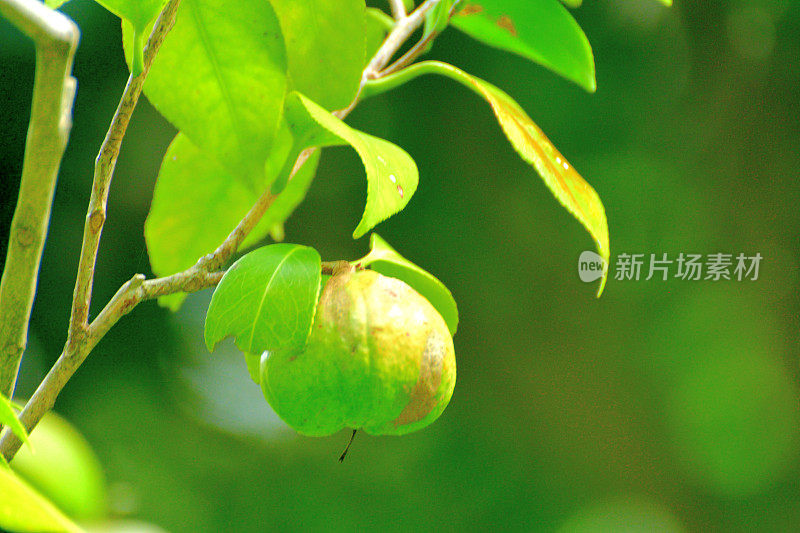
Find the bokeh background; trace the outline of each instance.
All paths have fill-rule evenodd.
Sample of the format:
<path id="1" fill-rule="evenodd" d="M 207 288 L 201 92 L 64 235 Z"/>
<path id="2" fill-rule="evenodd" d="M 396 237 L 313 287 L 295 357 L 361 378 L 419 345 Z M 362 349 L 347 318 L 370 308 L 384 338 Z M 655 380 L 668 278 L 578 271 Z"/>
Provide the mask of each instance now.
<path id="1" fill-rule="evenodd" d="M 507 144 L 488 107 L 468 91 L 444 79 L 427 78 L 362 104 L 349 122 L 395 142 L 413 154 L 421 170 L 421 186 L 407 209 L 376 229 L 403 254 L 444 280 L 459 302 L 461 321 L 455 340 L 459 377 L 454 398 L 438 423 L 403 438 L 359 436 L 344 464 L 336 462 L 348 434 L 319 439 L 298 436 L 276 418 L 247 374 L 243 358 L 229 345 L 210 355 L 202 343 L 202 324 L 210 293 L 197 294 L 175 315 L 148 302 L 122 321 L 97 348 L 60 397 L 56 409 L 84 435 L 102 464 L 110 515 L 149 523 L 169 531 L 507 530 L 530 531 L 792 531 L 800 524 L 800 443 L 798 401 L 800 282 L 800 117 L 800 5 L 790 0 L 680 0 L 669 10 L 653 0 L 588 0 L 575 14 L 594 47 L 599 90 L 592 95 L 521 59 L 485 48 L 450 30 L 439 39 L 431 55 L 492 81 L 514 96 L 597 190 L 607 207 L 613 253 L 760 253 L 763 257 L 758 281 L 610 281 L 601 300 L 577 276 L 577 257 L 593 243 Z M 74 128 L 60 176 L 18 396 L 30 395 L 63 346 L 93 162 L 126 78 L 117 20 L 88 0 L 74 0 L 63 8 L 83 30 L 74 72 L 79 81 Z M 116 171 L 99 259 L 93 313 L 135 272 L 150 273 L 142 231 L 160 161 L 175 131 L 143 100 L 134 116 Z M 286 226 L 286 240 L 316 246 L 325 259 L 359 258 L 368 244 L 349 238 L 366 198 L 362 167 L 352 150 L 327 150 L 307 200 Z M 0 19 L 0 239 L 5 249 L 21 168 L 34 67 L 32 44 Z"/>

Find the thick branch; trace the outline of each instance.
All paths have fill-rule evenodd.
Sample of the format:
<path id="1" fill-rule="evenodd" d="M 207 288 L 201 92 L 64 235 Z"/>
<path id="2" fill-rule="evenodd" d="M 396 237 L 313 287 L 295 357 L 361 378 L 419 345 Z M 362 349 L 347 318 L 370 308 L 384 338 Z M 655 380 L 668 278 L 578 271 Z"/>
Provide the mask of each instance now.
<path id="1" fill-rule="evenodd" d="M 0 393 L 12 397 L 22 354 L 26 346 L 28 326 L 36 289 L 36 283 L 47 231 L 58 172 L 71 127 L 71 112 L 77 84 L 71 74 L 74 54 L 78 44 L 79 32 L 77 26 L 66 16 L 48 8 L 36 0 L 0 0 L 0 13 L 35 42 L 37 59 L 31 112 L 17 206 L 12 222 L 5 266 L 0 283 Z"/>
<path id="2" fill-rule="evenodd" d="M 70 338 L 84 334 L 88 325 L 88 318 L 97 254 L 103 227 L 105 222 L 108 197 L 111 182 L 123 139 L 153 60 L 164 39 L 174 24 L 180 0 L 171 0 L 161 13 L 150 36 L 144 52 L 145 62 L 143 72 L 137 76 L 130 76 L 95 163 L 94 177 L 91 194 L 85 225 L 71 312 L 69 334 Z"/>

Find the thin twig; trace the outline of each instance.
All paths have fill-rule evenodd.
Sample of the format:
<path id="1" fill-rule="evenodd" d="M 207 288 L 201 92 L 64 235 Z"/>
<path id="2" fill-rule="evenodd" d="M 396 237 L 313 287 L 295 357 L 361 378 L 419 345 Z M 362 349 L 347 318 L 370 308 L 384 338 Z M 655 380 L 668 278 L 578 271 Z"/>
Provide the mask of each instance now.
<path id="1" fill-rule="evenodd" d="M 95 163 L 94 177 L 87 215 L 86 219 L 70 318 L 69 337 L 73 338 L 85 334 L 87 328 L 93 281 L 99 244 L 106 217 L 107 205 L 110 186 L 123 139 L 132 115 L 142 91 L 143 86 L 153 60 L 164 39 L 174 24 L 180 0 L 171 0 L 160 15 L 144 51 L 145 61 L 143 72 L 137 76 L 130 76 Z"/>
<path id="2" fill-rule="evenodd" d="M 50 217 L 53 196 L 62 157 L 67 144 L 72 122 L 71 113 L 77 84 L 71 74 L 74 54 L 78 45 L 79 31 L 76 25 L 67 17 L 46 7 L 36 0 L 0 0 L 0 13 L 36 43 L 36 67 L 31 112 L 18 200 L 11 227 L 5 265 L 0 282 L 0 393 L 12 397 L 20 363 L 27 341 L 28 326 L 36 289 L 36 283 Z"/>
<path id="3" fill-rule="evenodd" d="M 390 0 L 390 5 L 393 17 L 397 20 L 401 20 L 407 16 L 405 5 L 403 0 Z"/>
<path id="4" fill-rule="evenodd" d="M 387 37 L 382 45 L 367 66 L 364 72 L 364 76 L 367 80 L 375 78 L 413 33 L 424 23 L 426 13 L 438 5 L 441 0 L 426 0 L 419 7 L 406 17 L 399 21 Z"/>
<path id="5" fill-rule="evenodd" d="M 53 405 L 60 392 L 91 351 L 111 327 L 143 301 L 181 292 L 193 292 L 217 285 L 223 274 L 219 270 L 238 249 L 242 242 L 258 223 L 277 197 L 266 191 L 219 247 L 212 253 L 203 257 L 190 269 L 167 277 L 149 280 L 139 273 L 120 288 L 91 324 L 84 327 L 75 335 L 70 335 L 62 353 L 19 415 L 20 421 L 30 432 Z M 422 23 L 426 12 L 436 6 L 439 0 L 428 0 L 397 24 L 376 55 L 365 69 L 361 86 L 370 78 L 369 73 L 378 72 Z M 0 452 L 10 461 L 21 444 L 14 434 L 7 430 L 0 440 Z M 300 169 L 315 149 L 311 148 L 303 151 L 299 156 L 292 171 L 292 176 Z M 345 118 L 358 102 L 357 97 L 349 107 L 336 113 L 341 118 Z M 146 54 L 145 73 L 153 59 Z M 102 221 L 105 217 L 105 200 L 102 204 Z M 87 223 L 87 227 L 94 211 L 90 208 Z M 87 296 L 90 292 L 91 277 L 90 272 L 88 289 Z M 332 273 L 334 264 L 326 264 Z M 104 197 L 98 197 L 107 199 L 107 183 Z M 93 271 L 94 263 L 93 257 L 90 263 Z M 179 0 L 173 0 L 170 5 L 176 4 Z M 96 254 L 96 242 L 92 253 Z"/>
<path id="6" fill-rule="evenodd" d="M 382 78 L 400 70 L 413 63 L 426 49 L 431 42 L 438 36 L 438 32 L 432 32 L 427 34 L 402 56 L 381 71 L 376 78 Z"/>
<path id="7" fill-rule="evenodd" d="M 431 44 L 441 33 L 441 29 L 437 29 L 426 34 L 410 49 L 402 56 L 390 65 L 379 72 L 376 78 L 381 78 L 394 73 L 410 65 L 421 55 L 426 52 Z M 461 0 L 457 0 L 450 8 L 448 15 L 448 21 L 453 17 Z"/>
<path id="8" fill-rule="evenodd" d="M 438 5 L 441 0 L 427 0 L 412 13 L 397 22 L 380 47 L 366 67 L 363 72 L 361 84 L 357 93 L 350 105 L 346 108 L 335 112 L 334 115 L 341 119 L 346 118 L 359 102 L 365 85 L 371 80 L 377 79 L 383 76 L 381 72 L 400 48 L 417 29 L 424 23 L 426 14 Z"/>

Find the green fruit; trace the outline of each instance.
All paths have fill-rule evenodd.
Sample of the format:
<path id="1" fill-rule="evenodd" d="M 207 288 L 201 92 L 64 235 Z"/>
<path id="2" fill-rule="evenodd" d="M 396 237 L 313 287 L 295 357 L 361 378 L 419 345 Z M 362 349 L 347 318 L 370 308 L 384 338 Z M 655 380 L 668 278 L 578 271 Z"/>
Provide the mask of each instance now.
<path id="1" fill-rule="evenodd" d="M 369 271 L 347 272 L 335 274 L 327 283 L 320 298 L 308 344 L 301 352 L 265 353 L 261 358 L 261 386 L 267 400 L 280 417 L 300 433 L 315 436 L 329 435 L 346 427 L 363 430 L 374 435 L 409 433 L 429 425 L 441 414 L 452 396 L 456 377 L 455 355 L 451 336 L 443 319 L 430 303 L 402 281 Z"/>

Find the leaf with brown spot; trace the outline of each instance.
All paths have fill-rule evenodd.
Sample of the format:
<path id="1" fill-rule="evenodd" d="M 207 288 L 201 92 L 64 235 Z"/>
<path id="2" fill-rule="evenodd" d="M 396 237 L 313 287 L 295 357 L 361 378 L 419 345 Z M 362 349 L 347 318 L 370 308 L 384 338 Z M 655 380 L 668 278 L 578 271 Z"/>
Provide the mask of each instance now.
<path id="1" fill-rule="evenodd" d="M 466 86 L 484 98 L 491 106 L 506 136 L 520 156 L 537 170 L 547 186 L 559 201 L 587 230 L 593 238 L 599 253 L 606 263 L 598 293 L 598 297 L 605 287 L 610 252 L 608 226 L 604 207 L 597 193 L 579 174 L 519 105 L 507 94 L 493 85 L 446 63 L 434 61 L 424 61 L 411 66 L 399 73 L 367 85 L 364 91 L 365 96 L 379 94 L 424 74 L 436 74 L 448 77 Z"/>
<path id="2" fill-rule="evenodd" d="M 596 88 L 594 60 L 590 44 L 580 27 L 566 8 L 555 0 L 465 0 L 464 6 L 452 20 L 450 24 L 471 37 L 489 46 L 513 53 L 537 63 L 576 83 L 588 91 L 593 93 Z"/>
<path id="3" fill-rule="evenodd" d="M 509 17 L 503 14 L 497 21 L 497 26 L 509 32 L 513 37 L 518 37 L 518 33 L 515 26 L 513 20 Z"/>

